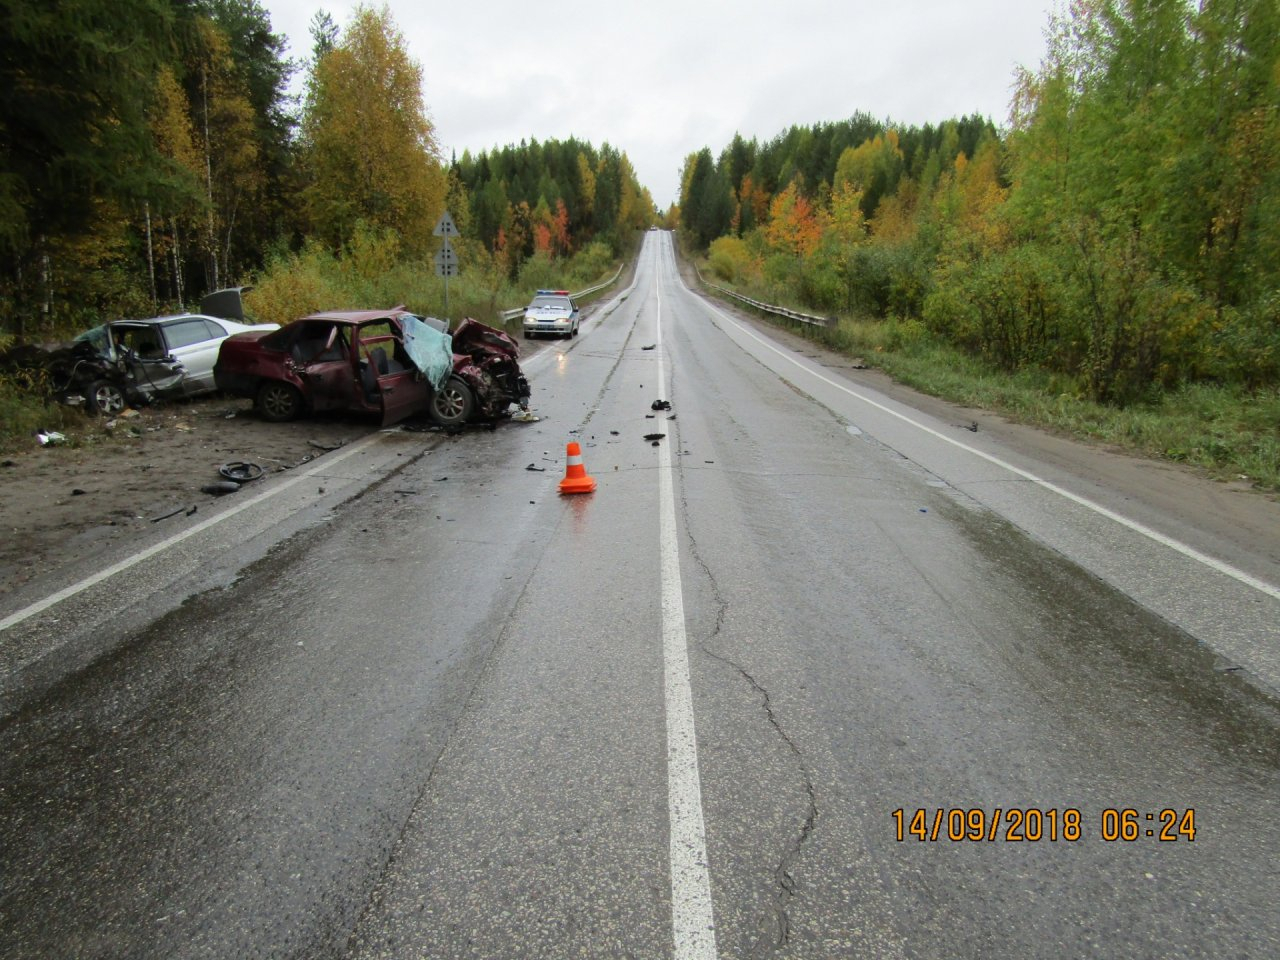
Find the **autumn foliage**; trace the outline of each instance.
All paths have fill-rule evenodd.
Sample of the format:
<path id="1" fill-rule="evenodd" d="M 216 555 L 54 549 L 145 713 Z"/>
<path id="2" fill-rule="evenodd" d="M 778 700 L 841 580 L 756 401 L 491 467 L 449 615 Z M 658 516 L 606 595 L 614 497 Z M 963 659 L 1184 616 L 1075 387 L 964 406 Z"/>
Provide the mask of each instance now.
<path id="1" fill-rule="evenodd" d="M 312 19 L 312 48 L 302 61 L 289 58 L 260 0 L 78 0 L 74 3 L 10 3 L 0 64 L 0 300 L 0 349 L 12 341 L 57 340 L 110 318 L 191 308 L 211 288 L 249 283 L 271 319 L 286 319 L 295 305 L 354 306 L 367 296 L 402 301 L 412 288 L 425 310 L 422 277 L 438 288 L 431 260 L 440 243 L 431 230 L 447 207 L 463 235 L 454 243 L 464 273 L 488 289 L 485 304 L 530 269 L 567 278 L 583 270 L 593 280 L 625 247 L 629 233 L 654 221 L 655 210 L 623 151 L 574 140 L 526 143 L 455 161 L 444 158 L 423 95 L 425 73 L 386 6 L 357 5 L 341 27 L 322 11 Z M 301 103 L 288 92 L 295 71 L 303 73 Z M 376 270 L 399 284 L 388 289 L 371 278 Z"/>
<path id="2" fill-rule="evenodd" d="M 1280 9 L 1273 0 L 1191 3 L 1186 0 L 1100 0 L 1072 5 L 1049 23 L 1047 55 L 1037 70 L 1019 70 L 1007 131 L 975 116 L 919 128 L 879 122 L 860 114 L 839 123 L 792 128 L 766 144 L 735 137 L 714 161 L 708 149 L 686 159 L 680 203 L 683 232 L 691 245 L 708 248 L 714 273 L 770 298 L 821 310 L 906 319 L 1011 371 L 1030 364 L 1074 378 L 1083 395 L 1121 405 L 1188 382 L 1207 380 L 1255 387 L 1280 383 L 1280 71 Z"/>

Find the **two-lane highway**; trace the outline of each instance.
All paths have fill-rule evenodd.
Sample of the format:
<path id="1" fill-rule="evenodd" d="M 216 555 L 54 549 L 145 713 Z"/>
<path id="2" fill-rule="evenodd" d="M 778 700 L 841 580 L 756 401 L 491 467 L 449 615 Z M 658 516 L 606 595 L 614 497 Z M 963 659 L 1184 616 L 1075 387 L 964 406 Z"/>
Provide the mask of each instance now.
<path id="1" fill-rule="evenodd" d="M 156 617 L 109 620 L 111 654 L 80 666 L 0 722 L 0 957 L 1063 957 L 1275 956 L 1280 950 L 1280 711 L 1266 687 L 1280 685 L 1275 558 L 1224 555 L 1143 506 L 906 407 L 786 349 L 682 285 L 667 233 L 648 233 L 632 287 L 595 314 L 576 341 L 552 344 L 528 363 L 539 422 L 447 438 L 394 434 L 385 477 L 343 500 L 281 519 L 279 543 L 245 553 L 251 563 Z M 566 441 L 579 441 L 596 493 L 559 497 Z M 59 630 L 57 604 L 8 631 Z"/>

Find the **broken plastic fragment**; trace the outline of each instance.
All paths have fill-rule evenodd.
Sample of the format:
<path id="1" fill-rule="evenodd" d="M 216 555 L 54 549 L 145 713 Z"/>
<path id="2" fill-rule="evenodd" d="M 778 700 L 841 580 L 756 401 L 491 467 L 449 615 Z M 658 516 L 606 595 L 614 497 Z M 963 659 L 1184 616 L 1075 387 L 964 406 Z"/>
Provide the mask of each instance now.
<path id="1" fill-rule="evenodd" d="M 200 488 L 202 492 L 218 496 L 237 492 L 240 488 L 240 484 L 230 480 L 224 480 L 209 484 Z"/>

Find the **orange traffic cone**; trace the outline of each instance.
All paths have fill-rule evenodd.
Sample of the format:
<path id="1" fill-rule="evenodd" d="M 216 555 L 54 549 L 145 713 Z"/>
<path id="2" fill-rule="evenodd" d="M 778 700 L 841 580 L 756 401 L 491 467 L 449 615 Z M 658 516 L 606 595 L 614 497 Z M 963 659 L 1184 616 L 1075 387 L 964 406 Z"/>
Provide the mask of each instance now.
<path id="1" fill-rule="evenodd" d="M 567 444 L 566 458 L 566 474 L 559 486 L 560 494 L 592 493 L 596 487 L 596 481 L 586 473 L 582 460 L 580 446 L 577 442 L 571 442 Z"/>

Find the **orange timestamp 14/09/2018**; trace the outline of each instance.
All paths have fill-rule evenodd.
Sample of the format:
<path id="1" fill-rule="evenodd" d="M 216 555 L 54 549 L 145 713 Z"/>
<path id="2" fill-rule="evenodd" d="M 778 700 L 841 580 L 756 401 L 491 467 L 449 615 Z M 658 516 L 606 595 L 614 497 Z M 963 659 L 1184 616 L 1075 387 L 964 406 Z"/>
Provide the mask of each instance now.
<path id="1" fill-rule="evenodd" d="M 901 808 L 892 811 L 896 840 L 994 842 L 1073 842 L 1093 838 L 1108 842 L 1150 840 L 1163 842 L 1194 841 L 1196 832 L 1194 808 L 1165 808 L 1147 811 L 1129 807 L 1108 807 L 1090 819 L 1079 808 L 997 807 L 990 809 L 976 808 L 918 808 L 912 811 Z"/>

